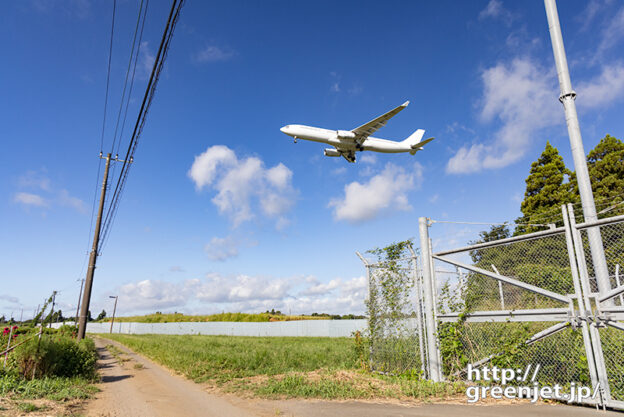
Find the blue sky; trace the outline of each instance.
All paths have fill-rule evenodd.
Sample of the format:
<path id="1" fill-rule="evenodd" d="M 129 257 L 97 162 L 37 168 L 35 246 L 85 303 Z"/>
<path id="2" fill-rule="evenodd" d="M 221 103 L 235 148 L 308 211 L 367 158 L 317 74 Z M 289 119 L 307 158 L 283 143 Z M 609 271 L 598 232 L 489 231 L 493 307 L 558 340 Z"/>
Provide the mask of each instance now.
<path id="1" fill-rule="evenodd" d="M 91 311 L 111 310 L 109 295 L 119 294 L 121 314 L 167 311 L 199 313 L 277 309 L 294 313 L 364 311 L 364 270 L 355 253 L 418 235 L 418 216 L 444 220 L 500 222 L 517 218 L 530 163 L 538 157 L 548 140 L 560 150 L 569 168 L 572 164 L 543 3 L 494 0 L 419 2 L 335 2 L 237 1 L 213 3 L 189 0 L 184 8 L 113 228 L 100 257 L 94 283 Z M 0 166 L 0 263 L 0 313 L 30 316 L 37 305 L 54 290 L 59 290 L 59 306 L 68 314 L 75 310 L 80 278 L 84 277 L 100 147 L 112 3 L 107 1 L 32 1 L 10 3 L 0 19 L 4 66 L 0 66 L 3 162 Z M 586 152 L 607 133 L 623 138 L 622 97 L 624 90 L 624 5 L 616 1 L 564 1 L 558 5 Z M 323 145 L 301 141 L 295 144 L 278 129 L 292 122 L 348 131 L 408 100 L 412 104 L 375 135 L 401 141 L 419 127 L 437 139 L 416 155 L 361 155 L 357 164 L 323 156 Z M 117 11 L 104 151 L 109 151 L 139 2 L 119 0 Z M 128 120 L 135 117 L 169 7 L 168 2 L 151 0 Z M 444 239 L 458 236 L 446 229 Z"/>

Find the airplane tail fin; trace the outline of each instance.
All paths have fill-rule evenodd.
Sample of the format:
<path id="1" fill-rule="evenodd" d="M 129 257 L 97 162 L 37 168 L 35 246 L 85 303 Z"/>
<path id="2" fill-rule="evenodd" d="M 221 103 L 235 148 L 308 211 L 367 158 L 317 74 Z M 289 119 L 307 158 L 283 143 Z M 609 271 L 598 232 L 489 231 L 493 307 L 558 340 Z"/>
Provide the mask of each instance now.
<path id="1" fill-rule="evenodd" d="M 424 130 L 420 129 L 415 132 L 409 137 L 402 142 L 406 144 L 411 148 L 410 154 L 413 155 L 419 150 L 423 150 L 423 146 L 436 139 L 432 137 L 425 140 L 421 140 L 424 134 Z"/>
<path id="2" fill-rule="evenodd" d="M 403 139 L 402 143 L 412 148 L 421 141 L 422 138 L 425 132 L 425 130 L 421 129 L 417 129 L 414 133 L 404 140 Z"/>

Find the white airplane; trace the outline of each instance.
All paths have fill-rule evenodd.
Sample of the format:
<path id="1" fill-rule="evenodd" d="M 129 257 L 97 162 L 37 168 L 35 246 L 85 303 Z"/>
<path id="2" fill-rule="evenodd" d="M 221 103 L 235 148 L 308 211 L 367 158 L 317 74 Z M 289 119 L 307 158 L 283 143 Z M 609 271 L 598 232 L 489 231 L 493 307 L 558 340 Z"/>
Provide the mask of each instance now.
<path id="1" fill-rule="evenodd" d="M 326 148 L 324 152 L 325 156 L 332 157 L 342 156 L 349 162 L 356 162 L 356 151 L 372 151 L 384 153 L 402 153 L 409 152 L 412 156 L 425 145 L 434 139 L 434 137 L 421 141 L 425 131 L 421 129 L 416 130 L 411 136 L 400 142 L 371 137 L 372 134 L 382 127 L 394 116 L 409 105 L 409 100 L 405 103 L 361 126 L 349 131 L 341 130 L 332 130 L 302 125 L 286 125 L 279 130 L 284 133 L 294 138 L 295 143 L 300 139 L 324 143 L 331 145 L 335 148 Z"/>

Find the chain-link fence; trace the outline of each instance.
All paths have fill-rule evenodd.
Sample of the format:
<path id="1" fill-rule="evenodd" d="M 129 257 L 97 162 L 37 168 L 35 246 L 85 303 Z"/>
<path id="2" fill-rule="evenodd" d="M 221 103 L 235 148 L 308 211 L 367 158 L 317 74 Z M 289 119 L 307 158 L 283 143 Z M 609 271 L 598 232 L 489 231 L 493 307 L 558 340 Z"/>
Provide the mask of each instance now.
<path id="1" fill-rule="evenodd" d="M 422 371 L 425 377 L 435 380 L 466 378 L 468 366 L 479 367 L 489 365 L 518 370 L 533 366 L 535 370 L 534 380 L 540 386 L 591 386 L 598 394 L 587 402 L 624 409 L 624 216 L 620 215 L 624 205 L 602 209 L 612 217 L 589 223 L 576 223 L 582 219 L 571 204 L 562 208 L 558 215 L 550 213 L 546 224 L 524 226 L 519 235 L 513 236 L 504 225 L 493 226 L 489 234 L 469 225 L 455 225 L 457 232 L 441 236 L 436 231 L 439 222 L 420 218 L 420 255 L 417 266 L 414 258 L 398 255 L 388 264 L 388 257 L 367 264 L 369 275 L 369 328 L 371 339 L 371 367 L 386 372 Z M 588 232 L 591 228 L 600 230 L 598 241 L 604 250 L 603 260 L 596 256 L 603 252 L 596 246 L 596 231 Z"/>
<path id="2" fill-rule="evenodd" d="M 386 373 L 420 372 L 423 363 L 421 351 L 422 339 L 422 330 L 418 291 L 420 287 L 417 281 L 417 258 L 405 241 L 382 250 L 370 251 L 377 258 L 374 263 L 362 258 L 367 267 L 369 294 L 366 301 L 367 313 L 369 319 L 366 334 L 370 349 L 370 365 L 373 370 Z"/>

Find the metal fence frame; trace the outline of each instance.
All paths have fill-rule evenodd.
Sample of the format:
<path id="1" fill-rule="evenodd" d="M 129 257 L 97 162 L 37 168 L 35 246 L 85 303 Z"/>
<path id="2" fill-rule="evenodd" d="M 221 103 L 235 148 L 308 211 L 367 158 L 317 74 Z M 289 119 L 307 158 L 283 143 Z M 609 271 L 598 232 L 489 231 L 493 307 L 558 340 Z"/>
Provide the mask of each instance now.
<path id="1" fill-rule="evenodd" d="M 480 323 L 551 322 L 555 323 L 535 334 L 525 342 L 529 345 L 541 341 L 569 328 L 574 329 L 582 335 L 583 350 L 587 359 L 589 377 L 593 389 L 598 389 L 598 398 L 586 400 L 587 404 L 624 410 L 624 399 L 613 399 L 609 382 L 610 377 L 605 361 L 600 329 L 610 328 L 624 331 L 624 304 L 615 305 L 612 300 L 624 297 L 624 288 L 619 279 L 619 267 L 616 267 L 615 282 L 616 287 L 607 291 L 592 291 L 584 244 L 582 232 L 588 230 L 600 233 L 600 227 L 624 223 L 624 215 L 577 224 L 572 205 L 562 206 L 563 226 L 523 235 L 437 252 L 433 253 L 429 231 L 432 221 L 424 217 L 419 218 L 420 250 L 420 265 L 417 265 L 417 255 L 410 249 L 413 259 L 416 288 L 417 317 L 419 329 L 419 348 L 424 378 L 434 381 L 442 381 L 451 375 L 443 375 L 438 328 L 439 323 L 457 322 L 460 318 L 460 313 L 442 313 L 437 311 L 437 289 L 439 283 L 433 261 L 439 261 L 488 278 L 498 282 L 501 306 L 500 310 L 471 312 L 461 317 L 467 323 Z M 564 237 L 569 263 L 573 292 L 569 294 L 563 294 L 501 274 L 493 264 L 491 271 L 450 258 L 449 255 L 512 244 L 516 242 L 528 242 L 549 237 L 558 236 Z M 505 309 L 502 284 L 522 289 L 559 302 L 560 307 L 550 308 Z M 495 354 L 470 364 L 476 367 L 487 363 Z M 369 281 L 371 264 L 358 254 L 366 267 Z M 622 378 L 622 375 L 611 375 L 611 378 Z"/>

